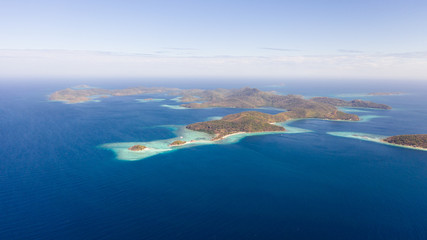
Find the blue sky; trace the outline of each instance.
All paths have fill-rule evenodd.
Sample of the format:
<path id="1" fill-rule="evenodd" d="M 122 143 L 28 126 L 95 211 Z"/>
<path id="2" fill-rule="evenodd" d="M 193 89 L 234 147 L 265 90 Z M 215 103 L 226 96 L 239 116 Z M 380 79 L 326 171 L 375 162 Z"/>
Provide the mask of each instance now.
<path id="1" fill-rule="evenodd" d="M 318 78 L 394 78 L 427 79 L 427 2 L 415 0 L 371 0 L 345 1 L 341 0 L 261 1 L 248 0 L 244 1 L 134 1 L 126 0 L 60 1 L 2 0 L 0 4 L 0 66 L 0 77 L 122 77 L 186 77 L 190 76 L 225 77 L 244 77 L 248 76 L 290 78 L 295 77 Z"/>

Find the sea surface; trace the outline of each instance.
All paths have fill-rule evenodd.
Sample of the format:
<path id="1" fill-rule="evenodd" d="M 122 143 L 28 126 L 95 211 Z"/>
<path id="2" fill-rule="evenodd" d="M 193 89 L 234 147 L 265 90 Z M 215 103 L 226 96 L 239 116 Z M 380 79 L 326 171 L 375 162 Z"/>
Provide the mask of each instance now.
<path id="1" fill-rule="evenodd" d="M 360 98 L 390 105 L 393 110 L 355 109 L 343 109 L 362 116 L 363 122 L 328 121 L 312 119 L 289 122 L 291 128 L 308 130 L 288 134 L 254 135 L 226 144 L 209 144 L 170 151 L 133 161 L 119 160 L 115 152 L 101 147 L 107 143 L 146 142 L 177 138 L 170 126 L 180 126 L 240 112 L 246 109 L 185 109 L 170 107 L 180 105 L 170 96 L 158 94 L 107 98 L 81 104 L 67 104 L 47 101 L 47 95 L 56 90 L 80 84 L 72 82 L 34 84 L 36 83 L 0 83 L 0 239 L 229 239 L 427 239 L 427 152 L 392 146 L 350 137 L 354 133 L 388 136 L 402 134 L 427 133 L 427 88 L 425 84 L 417 86 L 392 84 L 336 85 L 295 83 L 282 85 L 251 84 L 264 90 L 275 91 L 283 94 L 294 93 L 306 96 L 339 96 L 346 99 Z M 406 95 L 368 97 L 364 92 L 404 91 Z M 98 83 L 98 87 L 112 88 L 138 86 L 117 81 L 119 83 Z M 205 83 L 193 86 L 199 88 L 244 87 L 239 84 L 217 86 Z M 190 83 L 183 84 L 171 83 L 172 87 L 193 87 Z M 278 109 L 260 109 L 268 113 L 277 113 Z M 159 99 L 156 101 L 140 101 L 148 98 Z"/>

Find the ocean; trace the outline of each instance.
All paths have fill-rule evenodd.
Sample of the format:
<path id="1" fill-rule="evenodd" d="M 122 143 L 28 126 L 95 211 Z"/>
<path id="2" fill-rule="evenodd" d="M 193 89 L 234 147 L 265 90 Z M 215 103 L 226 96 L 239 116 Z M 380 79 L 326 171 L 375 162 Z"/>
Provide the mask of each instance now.
<path id="1" fill-rule="evenodd" d="M 339 96 L 345 99 L 360 98 L 392 106 L 393 110 L 357 109 L 345 109 L 362 117 L 363 121 L 357 122 L 328 121 L 315 119 L 300 120 L 289 123 L 290 127 L 308 130 L 296 133 L 248 136 L 234 143 L 201 145 L 163 153 L 132 161 L 118 159 L 114 152 L 100 146 L 110 143 L 158 141 L 176 137 L 169 126 L 184 125 L 242 111 L 245 109 L 181 109 L 165 107 L 161 105 L 180 105 L 172 97 L 159 94 L 105 98 L 100 101 L 80 104 L 67 104 L 47 101 L 47 95 L 59 89 L 79 84 L 63 83 L 2 83 L 0 87 L 0 239 L 239 239 L 427 239 L 427 152 L 392 146 L 345 136 L 349 133 L 363 133 L 381 136 L 404 134 L 427 133 L 427 86 L 393 85 L 335 85 L 298 83 L 281 85 L 250 85 L 265 90 L 273 90 L 283 94 L 294 93 L 309 96 Z M 404 91 L 406 95 L 369 97 L 362 94 L 377 91 Z M 99 88 L 126 87 L 148 84 L 122 83 L 106 84 L 99 83 Z M 205 83 L 205 88 L 228 87 L 244 87 L 237 84 L 219 86 Z M 171 83 L 172 87 L 192 87 L 191 83 L 181 84 Z M 277 109 L 262 109 L 263 113 L 277 113 Z M 146 102 L 137 100 L 146 98 L 160 99 Z"/>

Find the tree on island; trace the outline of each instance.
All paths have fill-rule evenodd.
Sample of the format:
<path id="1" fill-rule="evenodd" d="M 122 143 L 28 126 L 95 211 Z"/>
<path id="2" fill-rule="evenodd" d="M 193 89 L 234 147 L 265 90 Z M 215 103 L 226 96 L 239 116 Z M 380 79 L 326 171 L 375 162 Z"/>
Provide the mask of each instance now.
<path id="1" fill-rule="evenodd" d="M 135 151 L 141 151 L 146 149 L 148 147 L 141 145 L 135 145 L 129 148 L 128 149 L 128 150 Z"/>
<path id="2" fill-rule="evenodd" d="M 173 142 L 168 146 L 177 146 L 182 145 L 186 143 L 186 141 L 178 140 L 177 140 Z"/>

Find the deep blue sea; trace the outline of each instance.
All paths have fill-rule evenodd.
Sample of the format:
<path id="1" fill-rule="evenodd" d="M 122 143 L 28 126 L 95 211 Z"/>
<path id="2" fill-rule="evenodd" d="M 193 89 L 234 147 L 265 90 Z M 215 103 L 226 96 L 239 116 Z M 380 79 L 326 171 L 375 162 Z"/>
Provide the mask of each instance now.
<path id="1" fill-rule="evenodd" d="M 158 155 L 138 161 L 118 161 L 113 152 L 99 148 L 103 143 L 149 141 L 175 137 L 170 129 L 159 126 L 187 124 L 242 111 L 244 109 L 199 109 L 183 110 L 161 107 L 162 104 L 178 104 L 166 96 L 153 95 L 113 97 L 81 104 L 65 104 L 47 101 L 47 95 L 53 91 L 79 84 L 66 82 L 45 84 L 8 82 L 0 84 L 0 239 L 209 239 L 427 239 L 427 152 L 397 147 L 356 139 L 333 136 L 327 132 L 359 132 L 388 136 L 400 134 L 427 133 L 427 85 L 391 84 L 336 85 L 297 83 L 282 86 L 258 85 L 262 90 L 274 90 L 284 94 L 293 93 L 309 96 L 333 96 L 337 94 L 353 94 L 380 91 L 402 91 L 409 94 L 400 96 L 382 96 L 361 98 L 393 106 L 392 110 L 365 110 L 356 114 L 374 116 L 363 122 L 343 122 L 308 119 L 293 122 L 290 126 L 313 130 L 307 133 L 263 135 L 247 137 L 234 144 L 196 146 Z M 106 88 L 145 85 L 117 82 L 97 86 Z M 162 102 L 139 103 L 136 98 L 168 98 Z M 197 84 L 194 87 L 243 87 L 238 84 L 229 85 Z M 191 83 L 181 84 L 170 84 L 174 87 L 192 87 Z M 261 111 L 273 113 L 277 110 L 265 109 Z"/>

